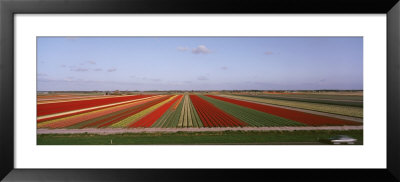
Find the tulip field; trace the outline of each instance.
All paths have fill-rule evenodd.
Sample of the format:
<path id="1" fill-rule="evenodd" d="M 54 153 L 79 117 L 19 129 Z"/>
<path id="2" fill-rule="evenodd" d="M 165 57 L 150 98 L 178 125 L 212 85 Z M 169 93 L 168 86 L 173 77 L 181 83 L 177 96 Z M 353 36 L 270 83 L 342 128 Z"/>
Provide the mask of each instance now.
<path id="1" fill-rule="evenodd" d="M 332 117 L 328 115 L 312 113 L 253 101 L 244 99 L 215 94 L 193 94 L 186 93 L 182 94 L 150 94 L 128 95 L 75 95 L 71 94 L 38 96 L 37 105 L 37 129 L 67 129 L 100 128 L 203 128 L 214 128 L 259 127 L 295 127 L 318 126 L 336 126 L 361 125 L 363 123 L 338 117 Z"/>

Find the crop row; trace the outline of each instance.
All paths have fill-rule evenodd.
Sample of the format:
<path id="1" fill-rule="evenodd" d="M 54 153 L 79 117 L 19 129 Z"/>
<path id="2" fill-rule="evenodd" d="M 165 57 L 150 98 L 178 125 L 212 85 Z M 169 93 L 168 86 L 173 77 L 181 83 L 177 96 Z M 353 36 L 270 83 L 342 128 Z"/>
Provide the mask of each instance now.
<path id="1" fill-rule="evenodd" d="M 190 99 L 191 99 L 194 106 L 205 127 L 228 127 L 243 126 L 247 125 L 247 124 L 232 116 L 226 113 L 212 104 L 208 102 L 196 95 L 190 95 Z"/>
<path id="2" fill-rule="evenodd" d="M 138 127 L 133 124 L 137 121 L 141 122 L 145 120 L 147 124 L 150 117 L 147 117 L 150 112 L 154 119 L 159 119 L 153 116 L 157 113 L 165 114 L 159 111 L 160 108 L 167 109 L 178 99 L 178 97 L 168 96 L 157 96 L 153 97 L 149 97 L 148 99 L 142 100 L 136 102 L 124 104 L 109 108 L 101 109 L 94 111 L 79 114 L 75 115 L 38 123 L 38 128 L 80 128 L 95 127 L 99 128 L 104 127 L 129 127 L 127 126 Z M 172 103 L 171 98 L 176 98 Z M 141 119 L 146 118 L 143 120 Z"/>
<path id="3" fill-rule="evenodd" d="M 147 102 L 136 107 L 133 107 L 129 109 L 122 111 L 124 112 L 119 112 L 115 114 L 113 114 L 107 117 L 99 118 L 96 119 L 97 121 L 92 122 L 85 125 L 81 126 L 81 128 L 88 127 L 96 127 L 100 128 L 102 127 L 106 127 L 113 124 L 118 122 L 126 118 L 136 114 L 157 104 L 167 99 L 168 98 L 164 97 L 153 101 Z"/>
<path id="4" fill-rule="evenodd" d="M 145 116 L 136 122 L 128 126 L 129 127 L 149 127 L 153 125 L 159 117 L 160 118 L 176 101 L 180 98 L 176 97 L 173 97 L 173 99 L 169 101 L 160 107 L 155 110 L 151 113 Z"/>
<path id="5" fill-rule="evenodd" d="M 162 101 L 163 99 L 164 98 L 159 96 L 154 98 L 143 101 L 137 102 L 137 104 L 131 106 L 123 109 L 121 109 L 111 113 L 105 113 L 102 115 L 98 117 L 92 118 L 74 125 L 73 125 L 68 128 L 82 128 L 85 126 L 95 127 L 99 127 L 107 123 L 111 124 L 112 123 L 116 122 L 118 120 L 114 120 L 113 122 L 110 121 L 114 118 L 112 117 L 116 117 L 120 116 L 125 113 L 130 112 L 135 113 L 131 111 L 134 111 L 139 112 L 139 111 L 149 107 Z M 97 124 L 92 124 L 92 123 L 96 123 Z"/>
<path id="6" fill-rule="evenodd" d="M 181 95 L 179 95 L 180 99 L 170 108 L 166 111 L 166 113 L 157 120 L 151 127 L 156 128 L 175 128 L 178 124 L 179 120 L 183 107 L 183 100 L 182 102 L 183 96 Z"/>
<path id="7" fill-rule="evenodd" d="M 307 98 L 318 99 L 335 100 L 354 101 L 363 101 L 363 96 L 361 95 L 339 95 L 341 94 L 335 95 L 328 94 L 310 93 L 289 93 L 283 94 L 285 93 L 276 94 L 266 93 L 262 93 L 264 94 L 259 94 L 257 95 L 264 96 L 276 96 L 280 97 L 280 96 L 284 97 L 299 98 Z"/>
<path id="8" fill-rule="evenodd" d="M 243 96 L 259 98 L 264 98 L 282 100 L 292 101 L 307 102 L 311 103 L 330 104 L 342 106 L 348 106 L 359 107 L 363 107 L 363 102 L 358 100 L 347 100 L 331 99 L 311 98 L 298 97 L 282 96 L 278 95 L 280 96 L 272 95 L 258 95 L 257 96 L 251 95 L 240 95 Z"/>
<path id="9" fill-rule="evenodd" d="M 243 100 L 252 101 L 262 103 L 277 105 L 290 107 L 303 109 L 316 111 L 335 114 L 343 115 L 347 116 L 363 118 L 363 108 L 361 107 L 343 106 L 327 104 L 317 103 L 304 102 L 296 101 L 282 100 L 274 99 L 262 98 L 258 98 L 246 96 L 245 96 L 224 95 L 222 96 L 226 97 Z"/>
<path id="10" fill-rule="evenodd" d="M 60 128 L 64 127 L 81 128 L 81 126 L 94 122 L 95 122 L 103 117 L 104 117 L 117 114 L 134 108 L 143 107 L 144 104 L 156 102 L 160 100 L 160 97 L 153 97 L 151 98 L 134 102 L 120 105 L 114 107 L 106 108 L 98 110 L 82 113 L 70 116 L 59 118 L 52 120 L 47 121 L 38 123 L 38 128 L 46 127 L 49 128 Z"/>
<path id="11" fill-rule="evenodd" d="M 211 97 L 203 96 L 199 96 L 202 98 L 216 106 L 224 111 L 229 114 L 247 123 L 251 126 L 261 127 L 262 126 L 300 126 L 305 125 L 305 124 L 293 121 L 288 119 L 273 115 L 267 113 L 252 109 L 238 105 L 220 100 Z"/>
<path id="12" fill-rule="evenodd" d="M 177 96 L 166 96 L 164 101 L 163 99 L 163 101 L 152 106 L 133 115 L 131 115 L 128 117 L 109 126 L 109 127 L 116 128 L 126 127 L 130 126 L 136 122 L 140 119 L 148 114 L 149 114 L 161 106 L 167 103 Z"/>
<path id="13" fill-rule="evenodd" d="M 188 95 L 185 95 L 184 98 L 184 102 L 180 117 L 178 123 L 177 127 L 197 127 L 203 124 L 202 123 L 202 122 L 197 114 L 195 109 Z"/>
<path id="14" fill-rule="evenodd" d="M 161 96 L 150 96 L 152 97 L 148 97 L 137 99 L 121 102 L 105 105 L 77 110 L 61 113 L 60 113 L 49 115 L 38 117 L 37 122 L 39 123 L 51 120 L 60 119 L 58 118 L 63 118 L 71 116 L 72 117 L 80 114 L 89 113 L 92 111 L 96 111 L 103 110 L 107 108 L 114 108 L 118 106 L 126 105 L 131 103 L 135 103 L 141 101 L 147 100 L 151 100 L 152 98 L 156 98 Z"/>
<path id="15" fill-rule="evenodd" d="M 137 99 L 142 98 L 149 97 L 152 95 L 133 95 L 135 96 L 130 96 L 116 97 L 97 99 L 83 100 L 79 100 L 68 102 L 61 102 L 42 104 L 38 104 L 37 107 L 37 116 L 40 116 L 69 111 L 92 107 L 109 104 Z"/>
<path id="16" fill-rule="evenodd" d="M 270 114 L 274 115 L 291 120 L 292 120 L 303 123 L 309 125 L 317 126 L 320 125 L 360 125 L 360 123 L 356 122 L 350 121 L 334 118 L 318 115 L 292 110 L 277 107 L 271 106 L 255 103 L 244 101 L 229 98 L 212 95 L 206 95 L 209 97 L 213 98 L 238 105 L 239 105 L 260 111 Z"/>
<path id="17" fill-rule="evenodd" d="M 66 102 L 82 100 L 99 99 L 106 98 L 117 97 L 119 96 L 105 95 L 98 95 L 94 96 L 75 96 L 65 97 L 47 98 L 38 98 L 37 100 L 38 104 L 56 103 L 59 102 Z M 120 95 L 119 97 L 121 97 Z"/>

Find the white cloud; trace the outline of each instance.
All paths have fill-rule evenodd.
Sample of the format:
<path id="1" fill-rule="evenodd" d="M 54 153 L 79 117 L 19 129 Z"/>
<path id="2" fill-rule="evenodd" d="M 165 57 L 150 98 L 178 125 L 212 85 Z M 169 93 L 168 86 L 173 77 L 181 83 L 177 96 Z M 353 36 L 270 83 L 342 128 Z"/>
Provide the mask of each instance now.
<path id="1" fill-rule="evenodd" d="M 90 64 L 96 65 L 95 64 L 97 63 L 94 61 L 86 61 Z"/>
<path id="2" fill-rule="evenodd" d="M 98 69 L 94 69 L 94 71 L 102 71 L 102 69 L 100 68 L 96 68 Z"/>
<path id="3" fill-rule="evenodd" d="M 197 54 L 207 54 L 211 52 L 205 45 L 200 45 L 196 48 L 192 49 L 192 53 Z"/>

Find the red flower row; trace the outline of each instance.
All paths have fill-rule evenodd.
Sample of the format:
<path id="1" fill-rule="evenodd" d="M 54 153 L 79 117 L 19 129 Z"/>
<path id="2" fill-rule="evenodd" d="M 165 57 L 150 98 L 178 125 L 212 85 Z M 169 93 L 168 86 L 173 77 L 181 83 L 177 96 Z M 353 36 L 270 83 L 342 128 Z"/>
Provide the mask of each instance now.
<path id="1" fill-rule="evenodd" d="M 101 99 L 79 100 L 67 102 L 59 102 L 55 103 L 39 104 L 37 106 L 37 116 L 40 116 L 69 111 L 87 108 L 104 105 L 109 104 L 126 101 L 143 98 L 153 96 L 151 95 L 136 95 L 132 96 L 128 96 L 105 98 Z"/>
<path id="2" fill-rule="evenodd" d="M 179 99 L 183 96 L 179 96 L 166 103 L 149 114 L 145 116 L 136 122 L 130 125 L 129 127 L 149 127 L 153 125 L 171 106 Z"/>
<path id="3" fill-rule="evenodd" d="M 190 98 L 197 112 L 205 127 L 230 127 L 241 126 L 245 126 L 246 124 L 238 119 L 226 113 L 212 104 L 203 99 L 196 95 L 190 95 Z"/>

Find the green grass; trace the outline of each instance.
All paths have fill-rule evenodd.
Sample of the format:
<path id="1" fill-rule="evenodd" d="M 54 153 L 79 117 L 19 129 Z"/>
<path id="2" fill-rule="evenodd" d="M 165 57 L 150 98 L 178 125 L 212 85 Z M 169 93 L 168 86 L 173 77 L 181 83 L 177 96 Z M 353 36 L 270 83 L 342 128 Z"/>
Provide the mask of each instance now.
<path id="1" fill-rule="evenodd" d="M 112 140 L 112 145 L 149 144 L 165 145 L 172 144 L 184 145 L 197 144 L 284 144 L 289 145 L 304 144 L 308 144 L 312 145 L 317 144 L 324 144 L 317 142 L 321 139 L 326 139 L 335 135 L 347 135 L 359 139 L 356 144 L 363 145 L 363 130 L 334 131 L 328 130 L 315 130 L 313 131 L 232 131 L 210 132 L 187 132 L 165 133 L 160 132 L 154 133 L 130 133 L 106 135 L 88 134 L 41 134 L 37 135 L 37 144 L 40 145 L 110 145 Z"/>

